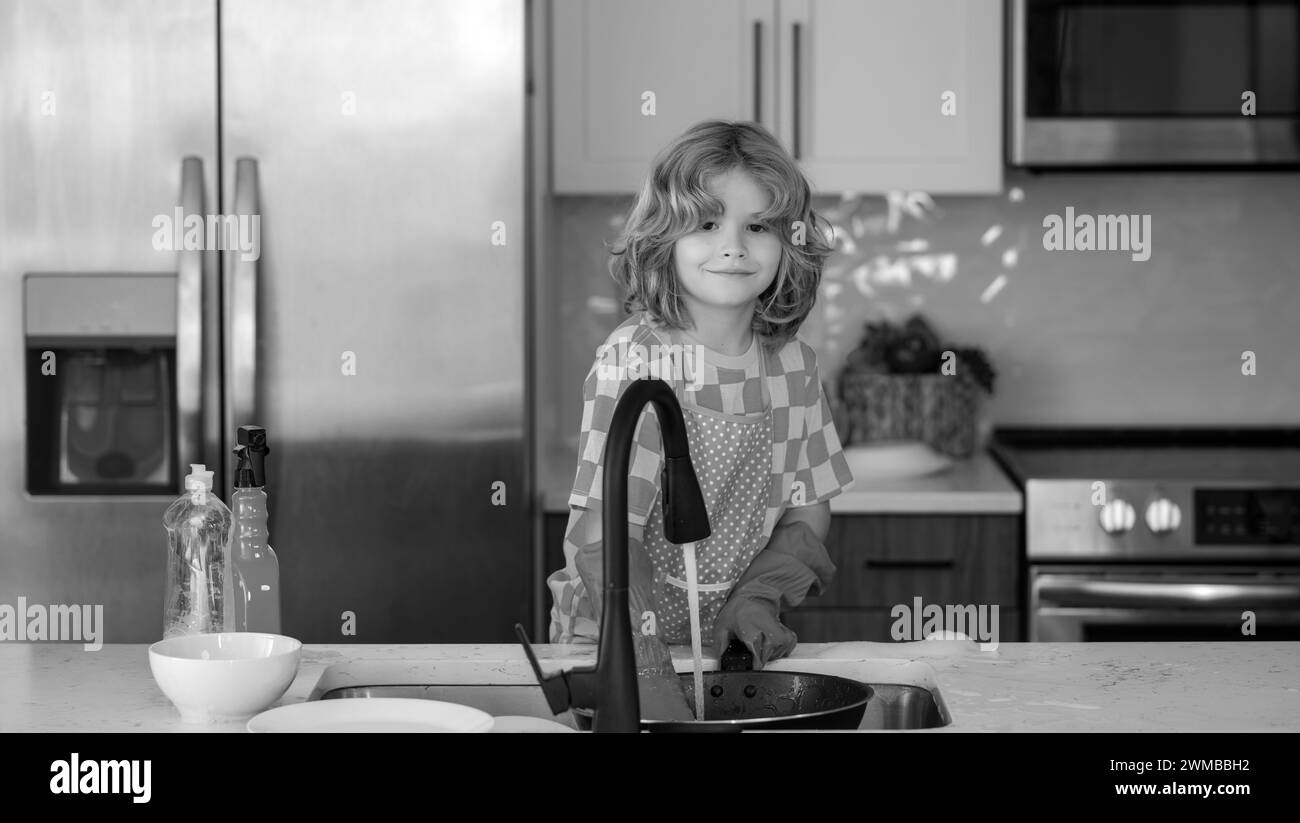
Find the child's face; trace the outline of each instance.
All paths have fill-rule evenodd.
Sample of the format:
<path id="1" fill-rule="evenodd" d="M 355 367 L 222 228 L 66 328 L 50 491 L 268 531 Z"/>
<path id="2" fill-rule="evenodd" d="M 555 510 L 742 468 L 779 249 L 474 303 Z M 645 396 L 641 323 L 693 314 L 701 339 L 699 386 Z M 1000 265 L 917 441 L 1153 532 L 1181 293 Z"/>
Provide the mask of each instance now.
<path id="1" fill-rule="evenodd" d="M 700 226 L 675 242 L 674 261 L 687 308 L 704 307 L 752 312 L 758 297 L 775 279 L 782 253 L 782 245 L 777 235 L 767 227 L 754 222 L 754 217 L 769 205 L 769 197 L 749 174 L 737 167 L 708 181 L 707 190 L 724 203 L 724 214 L 706 216 Z"/>

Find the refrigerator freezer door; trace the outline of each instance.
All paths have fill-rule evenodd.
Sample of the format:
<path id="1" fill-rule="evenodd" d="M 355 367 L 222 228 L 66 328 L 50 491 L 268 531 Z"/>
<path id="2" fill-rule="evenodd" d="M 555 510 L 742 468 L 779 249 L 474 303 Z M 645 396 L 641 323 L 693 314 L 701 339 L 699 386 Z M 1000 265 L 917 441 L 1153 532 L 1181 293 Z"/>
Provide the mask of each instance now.
<path id="1" fill-rule="evenodd" d="M 45 497 L 29 495 L 26 486 L 23 279 L 27 272 L 178 272 L 178 252 L 154 249 L 155 217 L 171 217 L 181 201 L 183 157 L 199 157 L 209 177 L 203 187 L 214 192 L 216 161 L 216 3 L 211 0 L 129 0 L 107 4 L 59 4 L 33 0 L 0 1 L 0 245 L 0 327 L 8 337 L 0 352 L 0 601 L 13 608 L 21 595 L 29 604 L 103 606 L 102 642 L 147 642 L 161 637 L 166 543 L 161 517 L 172 495 L 137 497 Z M 195 390 L 190 386 L 184 398 L 192 408 Z"/>
<path id="2" fill-rule="evenodd" d="M 511 641 L 511 626 L 528 616 L 530 555 L 524 468 L 525 4 L 516 0 L 353 3 L 342 0 L 227 0 L 221 4 L 224 213 L 235 214 L 237 158 L 256 160 L 257 198 L 261 244 L 253 298 L 236 298 L 225 328 L 231 338 L 255 329 L 256 377 L 227 385 L 228 436 L 244 423 L 266 426 L 273 450 L 267 465 L 271 540 L 281 563 L 283 629 L 306 642 L 410 642 Z M 225 274 L 248 262 L 225 252 Z M 230 339 L 237 352 L 247 351 L 248 340 Z"/>

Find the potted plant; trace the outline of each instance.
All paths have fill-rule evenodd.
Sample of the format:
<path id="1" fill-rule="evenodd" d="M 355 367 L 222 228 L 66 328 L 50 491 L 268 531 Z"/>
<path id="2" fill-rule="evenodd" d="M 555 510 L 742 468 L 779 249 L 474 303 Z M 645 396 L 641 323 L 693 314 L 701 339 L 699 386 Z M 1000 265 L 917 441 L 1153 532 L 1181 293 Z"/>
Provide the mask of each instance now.
<path id="1" fill-rule="evenodd" d="M 997 374 L 981 349 L 943 342 L 923 317 L 917 313 L 899 327 L 887 321 L 867 322 L 861 344 L 848 355 L 846 365 L 839 377 L 838 393 L 842 407 L 842 437 L 846 445 L 881 440 L 921 440 L 941 453 L 956 457 L 967 457 L 974 451 L 980 395 L 992 395 Z"/>

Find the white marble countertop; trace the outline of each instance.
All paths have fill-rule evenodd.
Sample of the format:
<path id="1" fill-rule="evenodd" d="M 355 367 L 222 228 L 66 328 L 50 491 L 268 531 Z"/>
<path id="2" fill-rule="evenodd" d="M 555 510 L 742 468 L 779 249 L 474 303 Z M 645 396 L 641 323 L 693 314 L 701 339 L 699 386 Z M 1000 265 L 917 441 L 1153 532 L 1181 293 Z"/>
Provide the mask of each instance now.
<path id="1" fill-rule="evenodd" d="M 966 459 L 955 460 L 950 469 L 934 474 L 917 477 L 895 478 L 869 478 L 858 476 L 851 490 L 830 500 L 832 514 L 1021 514 L 1024 508 L 1023 494 L 988 453 L 980 451 Z"/>
<path id="2" fill-rule="evenodd" d="M 831 499 L 832 513 L 845 514 L 929 513 L 934 514 L 1020 514 L 1024 507 L 1022 493 L 987 452 L 979 451 L 967 459 L 957 460 L 946 471 L 919 477 L 856 479 L 854 489 Z M 576 464 L 574 459 L 553 455 L 544 461 L 539 473 L 539 489 L 544 511 L 549 514 L 567 514 L 570 489 Z"/>
<path id="3" fill-rule="evenodd" d="M 853 671 L 871 682 L 917 684 L 938 692 L 953 720 L 939 731 L 1300 731 L 1300 642 L 1005 644 L 988 653 L 967 641 L 944 642 L 803 644 L 772 668 L 840 674 Z M 146 645 L 106 645 L 97 652 L 83 651 L 79 644 L 0 642 L 0 731 L 100 732 L 105 731 L 243 731 L 242 725 L 192 726 L 185 724 L 151 678 Z M 438 670 L 441 683 L 527 685 L 535 682 L 519 646 L 501 645 L 306 645 L 298 674 L 279 705 L 305 701 L 316 688 L 361 683 L 383 671 L 388 682 L 428 682 L 428 672 Z M 594 646 L 535 646 L 547 670 L 592 662 Z M 677 650 L 679 668 L 689 668 L 684 650 Z"/>

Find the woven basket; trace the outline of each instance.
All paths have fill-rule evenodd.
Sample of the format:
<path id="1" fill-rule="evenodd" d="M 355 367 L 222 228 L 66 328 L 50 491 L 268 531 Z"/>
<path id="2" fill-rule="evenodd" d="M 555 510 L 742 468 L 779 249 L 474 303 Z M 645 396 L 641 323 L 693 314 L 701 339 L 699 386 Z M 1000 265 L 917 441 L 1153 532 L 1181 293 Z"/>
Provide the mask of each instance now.
<path id="1" fill-rule="evenodd" d="M 918 375 L 901 375 L 846 373 L 840 376 L 839 385 L 845 431 L 839 432 L 846 445 L 881 440 L 917 440 L 925 442 L 938 452 L 955 457 L 968 457 L 975 449 L 980 388 L 967 377 L 930 374 Z"/>

